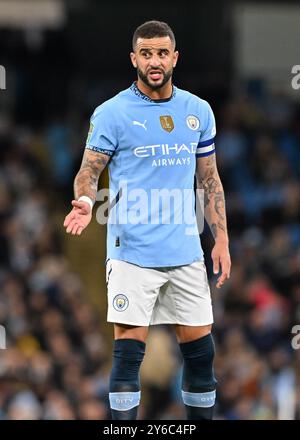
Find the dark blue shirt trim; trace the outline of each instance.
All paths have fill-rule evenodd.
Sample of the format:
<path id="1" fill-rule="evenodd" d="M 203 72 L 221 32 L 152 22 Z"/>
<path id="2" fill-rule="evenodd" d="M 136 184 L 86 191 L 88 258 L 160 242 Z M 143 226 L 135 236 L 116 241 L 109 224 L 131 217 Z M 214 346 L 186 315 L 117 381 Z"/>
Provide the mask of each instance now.
<path id="1" fill-rule="evenodd" d="M 136 82 L 134 82 L 130 87 L 130 88 L 134 93 L 137 96 L 146 101 L 154 103 L 158 103 L 167 102 L 173 99 L 176 95 L 176 88 L 173 84 L 172 87 L 172 94 L 169 98 L 163 99 L 159 99 L 155 100 L 146 95 L 142 92 L 140 91 L 136 84 Z"/>
<path id="2" fill-rule="evenodd" d="M 212 154 L 215 153 L 215 149 L 212 149 L 214 150 L 204 153 L 196 153 L 196 157 L 204 157 Z"/>
<path id="3" fill-rule="evenodd" d="M 208 146 L 212 144 L 213 142 L 214 144 L 214 139 L 215 139 L 214 137 L 210 139 L 202 142 L 199 142 L 197 148 L 202 147 Z"/>
<path id="4" fill-rule="evenodd" d="M 99 153 L 105 154 L 111 157 L 112 155 L 113 157 L 114 152 L 109 150 L 103 149 L 99 147 L 88 145 L 86 145 L 86 148 Z"/>

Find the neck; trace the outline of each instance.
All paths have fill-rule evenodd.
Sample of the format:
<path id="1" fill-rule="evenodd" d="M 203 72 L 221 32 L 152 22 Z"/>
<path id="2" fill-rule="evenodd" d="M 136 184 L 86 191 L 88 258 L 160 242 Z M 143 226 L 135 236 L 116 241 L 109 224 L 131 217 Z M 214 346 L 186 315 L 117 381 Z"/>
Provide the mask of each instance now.
<path id="1" fill-rule="evenodd" d="M 171 77 L 169 80 L 164 86 L 156 90 L 151 89 L 151 88 L 144 83 L 139 77 L 137 81 L 137 86 L 139 90 L 150 98 L 154 100 L 165 99 L 167 99 L 171 97 L 173 89 L 172 86 L 172 82 Z"/>

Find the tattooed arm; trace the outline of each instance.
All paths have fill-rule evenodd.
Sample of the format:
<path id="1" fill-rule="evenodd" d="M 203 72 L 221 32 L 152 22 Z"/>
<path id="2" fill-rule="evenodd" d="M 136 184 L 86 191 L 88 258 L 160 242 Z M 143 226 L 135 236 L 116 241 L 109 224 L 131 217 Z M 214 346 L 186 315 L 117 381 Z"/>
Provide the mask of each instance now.
<path id="1" fill-rule="evenodd" d="M 226 222 L 225 201 L 223 187 L 218 173 L 215 153 L 206 157 L 198 158 L 197 161 L 197 169 L 196 176 L 197 174 L 198 187 L 204 189 L 204 196 L 205 218 L 210 227 L 212 233 L 215 240 L 223 240 L 228 242 L 227 226 Z"/>
<path id="2" fill-rule="evenodd" d="M 104 154 L 85 149 L 80 169 L 75 178 L 74 183 L 74 190 L 75 200 L 72 201 L 73 209 L 65 218 L 64 225 L 67 233 L 71 233 L 73 235 L 80 235 L 83 230 L 87 227 L 91 220 L 92 214 L 92 210 L 90 204 L 85 201 L 78 201 L 78 198 L 82 196 L 88 196 L 94 204 L 96 197 L 99 177 L 110 159 L 110 157 Z"/>
<path id="3" fill-rule="evenodd" d="M 215 154 L 212 154 L 208 156 L 197 158 L 197 168 L 196 172 L 198 187 L 204 189 L 204 212 L 205 218 L 209 226 L 215 240 L 215 244 L 212 252 L 212 256 L 214 268 L 214 273 L 219 273 L 220 266 L 221 264 L 222 273 L 218 280 L 217 285 L 218 289 L 230 275 L 230 270 L 231 264 L 229 251 L 228 247 L 229 243 L 227 229 L 224 190 L 218 173 Z"/>
<path id="4" fill-rule="evenodd" d="M 87 196 L 94 202 L 96 201 L 96 197 L 99 177 L 109 161 L 110 157 L 104 154 L 85 149 L 80 169 L 75 178 L 74 183 L 74 193 L 76 200 L 81 196 Z"/>

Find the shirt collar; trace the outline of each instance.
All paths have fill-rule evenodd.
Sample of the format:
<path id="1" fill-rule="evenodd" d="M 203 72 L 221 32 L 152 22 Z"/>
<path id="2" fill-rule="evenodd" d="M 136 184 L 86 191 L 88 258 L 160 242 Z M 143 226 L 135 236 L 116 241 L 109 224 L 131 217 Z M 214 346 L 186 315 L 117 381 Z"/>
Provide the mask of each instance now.
<path id="1" fill-rule="evenodd" d="M 156 103 L 167 102 L 173 99 L 175 99 L 174 98 L 176 94 L 176 88 L 173 84 L 172 87 L 172 93 L 171 97 L 163 99 L 157 99 L 155 100 L 151 98 L 145 94 L 137 87 L 137 83 L 135 82 L 134 81 L 130 87 L 130 88 L 134 93 L 137 96 L 144 100 L 149 102 Z"/>

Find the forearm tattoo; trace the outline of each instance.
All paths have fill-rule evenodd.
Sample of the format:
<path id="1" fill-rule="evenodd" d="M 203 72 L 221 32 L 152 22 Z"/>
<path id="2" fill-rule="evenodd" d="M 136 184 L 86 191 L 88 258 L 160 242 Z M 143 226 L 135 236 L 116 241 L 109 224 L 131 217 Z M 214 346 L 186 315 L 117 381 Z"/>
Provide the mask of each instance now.
<path id="1" fill-rule="evenodd" d="M 197 159 L 197 178 L 199 186 L 204 189 L 204 199 L 205 217 L 209 225 L 215 239 L 220 235 L 227 236 L 226 212 L 225 207 L 225 200 L 223 188 L 217 169 L 215 155 L 212 155 L 207 157 Z"/>
<path id="2" fill-rule="evenodd" d="M 76 199 L 83 195 L 90 197 L 95 202 L 98 186 L 98 181 L 101 174 L 104 169 L 109 161 L 110 157 L 104 154 L 85 149 L 80 169 L 75 178 L 74 183 L 74 194 Z"/>

